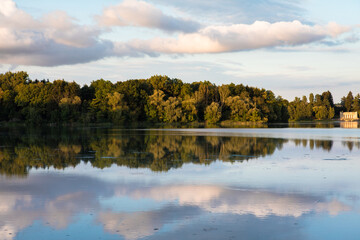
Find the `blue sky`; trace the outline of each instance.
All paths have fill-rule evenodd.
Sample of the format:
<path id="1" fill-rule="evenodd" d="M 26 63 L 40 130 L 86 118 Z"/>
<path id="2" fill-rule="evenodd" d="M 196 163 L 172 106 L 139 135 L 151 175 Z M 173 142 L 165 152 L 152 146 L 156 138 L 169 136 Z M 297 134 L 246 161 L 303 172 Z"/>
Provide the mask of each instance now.
<path id="1" fill-rule="evenodd" d="M 232 82 L 269 89 L 291 101 L 294 97 L 330 90 L 336 102 L 350 90 L 356 93 L 360 92 L 360 71 L 358 65 L 360 58 L 359 28 L 360 22 L 360 2 L 353 0 L 336 1 L 332 0 L 307 0 L 303 1 L 271 0 L 210 0 L 175 0 L 171 1 L 161 0 L 144 1 L 138 0 L 71 1 L 17 0 L 1 0 L 0 5 L 0 72 L 24 70 L 28 72 L 31 78 L 63 79 L 84 84 L 100 78 L 110 80 L 114 82 L 137 78 L 147 78 L 156 74 L 179 78 L 186 82 L 208 80 L 219 85 Z"/>

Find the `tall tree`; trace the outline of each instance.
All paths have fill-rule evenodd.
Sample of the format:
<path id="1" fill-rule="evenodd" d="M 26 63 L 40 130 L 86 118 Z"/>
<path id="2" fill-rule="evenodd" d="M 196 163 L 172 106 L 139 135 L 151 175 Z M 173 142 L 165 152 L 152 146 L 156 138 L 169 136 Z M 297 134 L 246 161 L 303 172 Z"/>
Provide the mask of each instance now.
<path id="1" fill-rule="evenodd" d="M 213 124 L 218 123 L 220 121 L 221 117 L 221 108 L 219 104 L 215 102 L 213 102 L 206 108 L 205 113 L 205 119 L 208 123 Z"/>
<path id="2" fill-rule="evenodd" d="M 349 91 L 348 95 L 346 97 L 344 102 L 344 106 L 347 112 L 350 112 L 352 109 L 353 100 L 354 100 L 353 96 L 351 91 Z"/>
<path id="3" fill-rule="evenodd" d="M 146 108 L 146 112 L 147 116 L 150 121 L 159 122 L 165 121 L 164 120 L 164 101 L 165 95 L 163 91 L 161 90 L 154 90 L 154 94 L 149 97 L 148 102 Z"/>

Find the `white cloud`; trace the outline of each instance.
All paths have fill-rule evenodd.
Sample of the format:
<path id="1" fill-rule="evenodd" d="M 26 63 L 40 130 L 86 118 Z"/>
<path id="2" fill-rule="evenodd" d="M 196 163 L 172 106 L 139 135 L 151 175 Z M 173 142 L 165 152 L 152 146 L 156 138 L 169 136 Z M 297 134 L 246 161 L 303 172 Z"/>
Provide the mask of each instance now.
<path id="1" fill-rule="evenodd" d="M 47 14 L 40 19 L 36 19 L 22 10 L 17 8 L 13 0 L 5 0 L 0 3 L 0 63 L 22 65 L 29 65 L 52 66 L 67 64 L 72 64 L 88 62 L 100 59 L 112 54 L 113 44 L 109 41 L 101 41 L 99 37 L 103 30 L 95 26 L 89 26 L 77 24 L 75 20 L 69 16 L 64 12 L 58 11 Z"/>
<path id="2" fill-rule="evenodd" d="M 154 6 L 144 1 L 126 0 L 118 5 L 104 9 L 103 15 L 97 17 L 99 22 L 104 25 L 83 25 L 79 23 L 65 12 L 57 11 L 47 14 L 37 19 L 17 7 L 14 0 L 2 0 L 0 4 L 0 64 L 48 66 L 68 65 L 95 61 L 114 56 L 120 57 L 127 56 L 131 57 L 156 56 L 163 54 L 184 54 L 217 53 L 250 50 L 263 48 L 284 47 L 292 48 L 298 46 L 328 40 L 336 40 L 340 35 L 353 29 L 332 22 L 325 26 L 304 24 L 298 21 L 273 23 L 261 21 L 257 21 L 251 24 L 214 25 L 201 28 L 197 22 L 167 15 Z M 170 32 L 177 31 L 181 33 L 171 37 L 143 39 L 136 39 L 126 42 L 114 42 L 102 39 L 102 33 L 111 30 L 110 26 L 136 26 L 159 29 Z"/>
<path id="3" fill-rule="evenodd" d="M 135 26 L 140 27 L 155 28 L 171 32 L 177 31 L 186 32 L 193 32 L 197 30 L 200 26 L 200 24 L 194 21 L 180 18 L 173 17 L 165 14 L 162 11 L 151 4 L 144 1 L 132 0 L 126 0 L 117 5 L 105 8 L 102 15 L 95 17 L 101 25 L 108 26 Z"/>
<path id="4" fill-rule="evenodd" d="M 3 0 L 0 4 L 0 14 L 5 16 L 9 16 L 13 14 L 16 10 L 16 6 L 15 2 L 14 2 L 11 0 Z"/>
<path id="5" fill-rule="evenodd" d="M 0 27 L 6 27 L 12 29 L 26 29 L 30 25 L 34 26 L 38 23 L 33 19 L 31 15 L 27 14 L 24 10 L 18 9 L 14 1 L 12 0 L 2 0 L 0 3 Z"/>
<path id="6" fill-rule="evenodd" d="M 88 47 L 74 47 L 58 43 L 54 40 L 45 37 L 43 33 L 15 31 L 12 31 L 8 29 L 0 29 L 0 62 L 9 64 L 22 65 L 54 66 L 61 65 L 83 63 L 101 59 L 109 55 L 112 51 L 113 46 L 111 42 L 105 41 L 99 41 Z"/>
<path id="7" fill-rule="evenodd" d="M 42 18 L 43 28 L 44 33 L 46 38 L 54 40 L 56 43 L 79 48 L 92 46 L 92 45 L 96 44 L 98 36 L 100 35 L 102 31 L 96 27 L 80 25 L 74 23 L 74 19 L 67 15 L 67 13 L 62 11 L 57 11 L 46 15 Z"/>
<path id="8" fill-rule="evenodd" d="M 317 25 L 313 26 L 303 24 L 299 21 L 271 23 L 261 21 L 257 21 L 251 25 L 243 24 L 237 24 L 226 26 L 211 26 L 201 29 L 198 33 L 184 34 L 180 34 L 178 38 L 157 38 L 150 40 L 134 40 L 131 44 L 135 48 L 147 51 L 152 51 L 162 53 L 213 53 L 237 51 L 258 49 L 263 48 L 282 46 L 294 46 L 316 42 L 323 39 L 330 38 L 335 38 L 341 34 L 351 30 L 351 28 L 342 26 L 335 23 L 330 23 L 325 26 L 321 26 Z"/>
<path id="9" fill-rule="evenodd" d="M 22 40 L 24 39 L 28 41 L 31 39 L 38 41 L 40 37 L 47 40 L 51 40 L 57 43 L 69 46 L 80 47 L 85 47 L 90 46 L 96 42 L 102 31 L 100 28 L 96 27 L 76 24 L 76 19 L 69 16 L 66 12 L 60 11 L 51 12 L 47 14 L 40 19 L 36 19 L 22 10 L 17 8 L 13 0 L 3 0 L 5 1 L 0 3 L 0 27 L 1 31 L 0 36 L 0 41 L 6 44 L 6 38 L 11 31 L 17 37 L 10 40 L 20 40 L 13 43 L 20 42 L 18 43 L 25 46 L 30 43 Z M 38 35 L 37 39 L 33 39 L 35 35 Z M 1 44 L 2 48 L 4 48 L 3 44 Z"/>

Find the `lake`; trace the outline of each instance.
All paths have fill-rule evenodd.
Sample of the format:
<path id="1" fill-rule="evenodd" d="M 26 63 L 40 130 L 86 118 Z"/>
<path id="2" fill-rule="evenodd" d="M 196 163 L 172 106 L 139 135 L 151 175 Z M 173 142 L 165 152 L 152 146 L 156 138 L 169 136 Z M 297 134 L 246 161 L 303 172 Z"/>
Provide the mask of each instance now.
<path id="1" fill-rule="evenodd" d="M 100 127 L 27 129 L 23 128 L 0 128 L 0 240 L 21 239 L 77 239 L 231 239 L 274 239 L 278 240 L 315 239 L 360 239 L 360 128 L 346 129 L 336 125 L 315 127 L 306 125 L 296 125 L 294 129 L 286 126 L 270 128 L 208 129 L 128 129 Z"/>

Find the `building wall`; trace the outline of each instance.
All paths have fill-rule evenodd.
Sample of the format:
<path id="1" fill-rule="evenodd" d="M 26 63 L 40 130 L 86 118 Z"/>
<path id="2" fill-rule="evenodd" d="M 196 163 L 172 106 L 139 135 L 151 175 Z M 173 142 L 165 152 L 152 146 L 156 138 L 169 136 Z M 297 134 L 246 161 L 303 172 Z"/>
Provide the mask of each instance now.
<path id="1" fill-rule="evenodd" d="M 350 121 L 353 120 L 358 120 L 358 113 L 356 112 L 341 112 L 340 115 L 340 120 L 346 120 L 344 121 L 348 120 Z"/>

